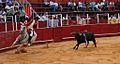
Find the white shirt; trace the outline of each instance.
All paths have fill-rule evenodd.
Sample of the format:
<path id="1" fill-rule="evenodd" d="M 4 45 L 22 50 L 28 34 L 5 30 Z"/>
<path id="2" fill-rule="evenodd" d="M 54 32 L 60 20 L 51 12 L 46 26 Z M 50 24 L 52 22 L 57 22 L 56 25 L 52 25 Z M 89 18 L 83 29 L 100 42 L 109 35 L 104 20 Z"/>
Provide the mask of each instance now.
<path id="1" fill-rule="evenodd" d="M 49 5 L 49 2 L 44 2 L 45 5 Z"/>
<path id="2" fill-rule="evenodd" d="M 50 6 L 55 4 L 54 3 L 53 1 L 50 1 Z"/>
<path id="3" fill-rule="evenodd" d="M 105 5 L 105 3 L 103 2 L 101 2 L 100 5 L 101 6 Z"/>
<path id="4" fill-rule="evenodd" d="M 0 0 L 0 3 L 2 3 L 2 0 Z"/>
<path id="5" fill-rule="evenodd" d="M 73 3 L 75 7 L 76 5 L 75 1 L 74 3 Z"/>
<path id="6" fill-rule="evenodd" d="M 82 2 L 78 2 L 78 7 L 82 7 Z"/>
<path id="7" fill-rule="evenodd" d="M 30 36 L 33 36 L 33 31 L 31 31 Z"/>
<path id="8" fill-rule="evenodd" d="M 11 10 L 10 9 L 12 8 L 10 6 L 6 5 L 5 9 Z"/>
<path id="9" fill-rule="evenodd" d="M 58 3 L 56 2 L 53 4 L 56 6 L 58 6 Z"/>

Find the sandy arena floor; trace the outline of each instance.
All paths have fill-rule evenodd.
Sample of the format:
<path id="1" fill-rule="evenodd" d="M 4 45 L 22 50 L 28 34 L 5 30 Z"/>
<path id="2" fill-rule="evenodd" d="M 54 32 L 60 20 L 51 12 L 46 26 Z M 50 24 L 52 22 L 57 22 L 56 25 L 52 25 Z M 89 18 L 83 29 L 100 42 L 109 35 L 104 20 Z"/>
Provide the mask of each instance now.
<path id="1" fill-rule="evenodd" d="M 97 42 L 97 46 L 99 47 L 95 48 L 92 46 L 93 44 L 91 41 L 90 44 L 88 47 L 89 48 L 84 48 L 84 44 L 80 45 L 79 49 L 78 50 L 74 50 L 72 49 L 73 47 L 76 43 L 76 41 L 67 41 L 56 43 L 51 43 L 49 44 L 49 48 L 44 48 L 46 45 L 45 44 L 41 45 L 37 45 L 29 47 L 26 47 L 27 53 L 14 54 L 15 50 L 8 51 L 6 52 L 0 53 L 0 64 L 120 64 L 120 36 L 115 36 L 117 37 L 108 37 L 100 38 L 96 38 Z"/>

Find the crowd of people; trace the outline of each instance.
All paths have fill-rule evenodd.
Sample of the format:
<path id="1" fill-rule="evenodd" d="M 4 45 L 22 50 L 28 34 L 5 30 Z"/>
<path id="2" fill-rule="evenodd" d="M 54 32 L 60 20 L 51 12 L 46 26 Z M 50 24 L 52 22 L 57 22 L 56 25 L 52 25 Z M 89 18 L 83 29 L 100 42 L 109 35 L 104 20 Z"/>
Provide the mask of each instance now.
<path id="1" fill-rule="evenodd" d="M 25 20 L 25 11 L 24 11 L 24 6 L 26 3 L 25 4 L 19 3 L 18 1 L 7 0 L 4 2 L 2 0 L 0 0 L 0 22 L 5 22 L 5 20 L 7 20 L 7 22 L 9 22 L 9 20 L 7 20 L 7 16 L 11 16 L 12 17 L 13 15 L 14 19 L 15 19 L 15 15 L 17 19 L 16 19 L 16 22 L 20 22 L 20 21 L 23 22 Z M 10 21 L 12 21 L 10 20 Z M 15 21 L 15 20 L 14 21 Z"/>
<path id="2" fill-rule="evenodd" d="M 62 7 L 62 3 L 60 3 L 54 0 L 44 0 L 44 2 L 43 2 L 45 6 L 46 6 L 50 7 L 50 11 L 65 11 L 64 8 L 67 7 L 69 11 L 105 11 L 118 10 L 120 9 L 120 1 L 118 0 L 115 2 L 110 2 L 103 0 L 97 1 L 99 2 L 89 1 L 83 2 L 82 0 L 78 0 L 80 1 L 78 2 L 72 0 L 68 0 L 68 2 L 64 5 L 66 6 L 63 5 Z"/>
<path id="3" fill-rule="evenodd" d="M 66 7 L 68 7 L 68 10 L 71 11 L 103 11 L 112 10 L 117 9 L 115 10 L 120 10 L 120 1 L 118 0 L 116 1 L 118 2 L 108 2 L 104 0 L 102 0 L 98 2 L 90 2 L 88 1 L 84 2 L 81 0 L 78 1 L 80 2 L 76 2 L 72 0 L 70 0 L 66 3 Z M 6 2 L 2 2 L 2 0 L 0 0 L 0 20 L 1 20 L 0 22 L 4 22 L 4 16 L 16 16 L 17 18 L 17 22 L 22 21 L 20 22 L 24 22 L 25 20 L 25 13 L 23 5 L 25 4 L 20 3 L 20 4 L 16 2 L 14 2 L 10 0 L 6 0 Z M 56 12 L 54 11 L 64 11 L 64 8 L 61 3 L 54 0 L 44 0 L 44 2 L 43 2 L 45 7 L 50 7 L 50 11 Z M 49 20 L 48 24 L 50 28 L 51 27 L 52 27 L 51 21 L 53 21 L 52 19 L 54 19 L 54 21 L 57 21 L 54 25 L 55 26 L 59 25 L 58 24 L 59 21 L 60 23 L 59 17 L 56 16 L 52 18 L 52 17 L 45 16 L 49 14 L 46 12 L 45 13 L 40 15 L 41 16 L 38 16 L 40 21 L 45 21 Z M 64 19 L 63 17 L 62 19 Z"/>

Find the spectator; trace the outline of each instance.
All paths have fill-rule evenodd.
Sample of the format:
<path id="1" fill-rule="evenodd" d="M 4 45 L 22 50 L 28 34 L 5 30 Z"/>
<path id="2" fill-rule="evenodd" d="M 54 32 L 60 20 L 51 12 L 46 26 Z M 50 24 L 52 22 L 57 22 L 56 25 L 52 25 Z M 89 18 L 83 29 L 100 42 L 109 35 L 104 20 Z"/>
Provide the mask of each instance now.
<path id="1" fill-rule="evenodd" d="M 67 4 L 68 10 L 72 10 L 73 12 L 74 4 L 71 0 L 70 1 L 69 0 Z"/>
<path id="2" fill-rule="evenodd" d="M 106 11 L 105 10 L 107 7 L 107 2 L 106 4 L 105 0 L 103 0 L 101 1 L 99 6 L 102 11 Z"/>
<path id="3" fill-rule="evenodd" d="M 120 1 L 118 0 L 117 1 L 116 3 L 115 1 L 115 8 L 116 10 L 120 10 Z"/>
<path id="4" fill-rule="evenodd" d="M 24 8 L 22 4 L 20 4 L 19 7 L 20 16 L 25 16 Z"/>
<path id="5" fill-rule="evenodd" d="M 38 15 L 39 21 L 44 21 L 42 17 L 43 15 L 41 13 L 39 17 Z"/>
<path id="6" fill-rule="evenodd" d="M 91 11 L 95 11 L 95 4 L 97 3 L 93 2 L 90 2 L 90 7 Z"/>
<path id="7" fill-rule="evenodd" d="M 59 20 L 57 16 L 55 18 L 54 16 L 53 27 L 58 27 L 58 24 Z"/>
<path id="8" fill-rule="evenodd" d="M 62 12 L 63 11 L 63 7 L 60 3 L 59 5 L 59 11 Z"/>
<path id="9" fill-rule="evenodd" d="M 14 10 L 13 7 L 15 6 L 12 6 L 12 3 L 7 3 L 5 7 L 6 13 L 8 15 L 14 15 Z"/>
<path id="10" fill-rule="evenodd" d="M 110 23 L 113 24 L 119 23 L 119 21 L 116 17 L 116 15 L 112 16 L 112 18 L 110 19 Z"/>
<path id="11" fill-rule="evenodd" d="M 40 17 L 39 15 L 39 21 L 47 21 L 48 19 L 47 15 L 48 15 L 47 11 L 46 14 L 45 12 L 43 16 L 42 13 Z"/>
<path id="12" fill-rule="evenodd" d="M 3 3 L 2 0 L 0 0 L 0 9 L 1 11 L 3 6 L 2 3 Z"/>
<path id="13" fill-rule="evenodd" d="M 47 7 L 49 6 L 49 4 L 48 0 L 44 0 L 44 6 Z"/>
<path id="14" fill-rule="evenodd" d="M 12 1 L 10 0 L 6 0 L 7 3 L 10 3 Z"/>
<path id="15" fill-rule="evenodd" d="M 0 15 L 5 16 L 6 14 L 4 6 L 0 12 Z"/>
<path id="16" fill-rule="evenodd" d="M 52 21 L 53 23 L 52 18 L 52 16 L 50 16 L 48 20 L 48 26 L 51 27 L 52 27 Z"/>
<path id="17" fill-rule="evenodd" d="M 85 11 L 86 7 L 86 5 L 83 1 L 82 6 L 83 11 Z"/>
<path id="18" fill-rule="evenodd" d="M 104 0 L 102 1 L 104 2 L 103 9 L 104 11 L 108 11 L 108 0 L 107 2 Z"/>
<path id="19" fill-rule="evenodd" d="M 6 16 L 5 7 L 4 9 L 4 6 L 0 12 L 0 21 L 3 22 L 4 22 L 4 18 L 5 20 L 4 16 Z"/>
<path id="20" fill-rule="evenodd" d="M 115 8 L 114 3 L 115 2 L 110 2 L 108 8 L 108 10 L 112 11 L 113 9 L 114 11 L 114 6 Z"/>
<path id="21" fill-rule="evenodd" d="M 5 7 L 5 9 L 10 10 L 11 9 L 10 4 L 11 3 L 7 3 Z"/>
<path id="22" fill-rule="evenodd" d="M 44 21 L 47 21 L 48 19 L 47 15 L 49 14 L 47 12 L 45 13 L 44 14 L 42 17 Z"/>
<path id="23" fill-rule="evenodd" d="M 76 11 L 77 9 L 77 5 L 75 1 L 73 3 L 73 10 Z"/>
<path id="24" fill-rule="evenodd" d="M 50 11 L 54 11 L 54 2 L 52 1 L 51 0 L 49 5 L 50 7 Z"/>
<path id="25" fill-rule="evenodd" d="M 100 7 L 100 3 L 98 1 L 95 6 L 96 10 L 97 11 L 101 11 Z"/>
<path id="26" fill-rule="evenodd" d="M 16 16 L 17 22 L 20 22 L 20 12 L 16 12 L 15 14 Z"/>
<path id="27" fill-rule="evenodd" d="M 2 0 L 0 0 L 0 3 L 2 3 Z"/>
<path id="28" fill-rule="evenodd" d="M 81 3 L 79 0 L 78 4 L 77 8 L 78 6 L 78 10 L 79 12 L 82 8 L 82 1 Z"/>
<path id="29" fill-rule="evenodd" d="M 85 11 L 86 7 L 85 3 L 79 1 L 78 4 L 78 10 L 81 11 Z"/>
<path id="30" fill-rule="evenodd" d="M 54 12 L 58 10 L 58 3 L 56 2 L 54 2 Z"/>

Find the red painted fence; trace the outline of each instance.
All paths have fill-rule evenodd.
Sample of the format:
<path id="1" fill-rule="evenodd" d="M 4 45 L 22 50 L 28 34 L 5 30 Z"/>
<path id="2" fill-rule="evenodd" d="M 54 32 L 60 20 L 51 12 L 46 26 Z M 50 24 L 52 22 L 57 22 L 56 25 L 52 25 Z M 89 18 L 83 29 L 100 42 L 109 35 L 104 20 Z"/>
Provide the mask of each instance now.
<path id="1" fill-rule="evenodd" d="M 53 28 L 44 28 L 36 29 L 37 34 L 38 36 L 37 35 L 37 40 L 36 41 L 46 41 L 50 40 L 57 41 L 62 41 L 63 39 L 64 38 L 71 37 L 73 36 L 69 33 L 73 32 L 77 32 L 76 31 L 80 32 L 86 30 L 91 31 L 89 32 L 94 32 L 96 34 L 103 34 L 112 33 L 116 33 L 120 32 L 120 24 L 94 24 L 92 25 L 84 25 L 70 26 L 61 27 Z M 18 35 L 19 32 L 12 32 L 2 33 L 1 31 L 0 36 L 0 49 L 7 47 L 9 47 L 11 45 Z M 42 42 L 38 42 L 40 43 Z"/>

